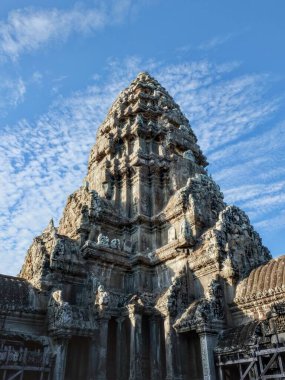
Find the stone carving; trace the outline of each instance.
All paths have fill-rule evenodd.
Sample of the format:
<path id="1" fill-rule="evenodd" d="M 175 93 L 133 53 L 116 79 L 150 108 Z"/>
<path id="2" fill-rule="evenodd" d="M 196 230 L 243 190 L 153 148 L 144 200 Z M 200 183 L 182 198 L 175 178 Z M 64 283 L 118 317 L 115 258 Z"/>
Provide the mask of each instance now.
<path id="1" fill-rule="evenodd" d="M 164 313 L 169 314 L 173 317 L 178 315 L 181 312 L 187 307 L 189 300 L 189 296 L 187 282 L 187 277 L 185 272 L 183 269 L 178 272 L 177 276 L 172 279 L 171 284 L 168 289 L 156 302 L 156 307 Z"/>
<path id="2" fill-rule="evenodd" d="M 79 220 L 79 227 L 84 227 L 89 225 L 89 215 L 88 208 L 85 204 L 82 208 L 81 213 L 81 218 Z"/>
<path id="3" fill-rule="evenodd" d="M 110 245 L 111 248 L 116 249 L 120 249 L 120 240 L 118 239 L 112 239 Z"/>
<path id="4" fill-rule="evenodd" d="M 201 326 L 205 326 L 209 323 L 211 323 L 214 321 L 224 320 L 224 310 L 223 295 L 219 284 L 213 281 L 209 287 L 209 291 L 208 298 L 202 298 L 198 300 L 193 302 L 179 317 L 176 321 L 174 325 L 178 331 L 188 329 L 198 328 Z"/>
<path id="5" fill-rule="evenodd" d="M 233 263 L 229 256 L 224 260 L 223 264 L 223 268 L 222 272 L 224 277 L 232 281 L 235 277 L 236 273 L 235 269 L 233 267 Z"/>
<path id="6" fill-rule="evenodd" d="M 105 246 L 109 246 L 109 238 L 101 233 L 98 235 L 97 244 L 100 245 Z"/>
<path id="7" fill-rule="evenodd" d="M 176 231 L 174 226 L 171 226 L 168 231 L 168 242 L 174 241 L 176 238 Z"/>
<path id="8" fill-rule="evenodd" d="M 49 303 L 49 328 L 52 329 L 58 328 L 63 329 L 67 328 L 71 325 L 72 321 L 72 310 L 70 304 L 67 302 L 63 301 L 62 294 L 62 290 L 55 290 L 52 294 Z"/>
<path id="9" fill-rule="evenodd" d="M 224 307 L 223 294 L 223 290 L 220 283 L 217 279 L 213 279 L 210 283 L 208 287 L 208 299 L 209 297 L 211 304 L 210 302 L 212 320 L 223 320 L 224 318 Z"/>
<path id="10" fill-rule="evenodd" d="M 132 245 L 131 241 L 127 240 L 125 240 L 124 243 L 124 249 L 123 247 L 124 251 L 126 251 L 127 253 L 131 253 L 132 251 Z"/>
<path id="11" fill-rule="evenodd" d="M 139 126 L 143 126 L 143 119 L 141 115 L 139 114 L 137 114 L 136 117 L 135 122 L 136 120 L 136 122 Z"/>
<path id="12" fill-rule="evenodd" d="M 180 330 L 186 330 L 195 328 L 199 328 L 201 326 L 205 326 L 211 319 L 211 310 L 210 303 L 206 299 L 202 298 L 193 302 L 182 314 L 182 315 L 178 317 L 174 325 L 175 329 Z"/>
<path id="13" fill-rule="evenodd" d="M 103 285 L 99 285 L 97 294 L 97 298 L 96 302 L 99 306 L 99 308 L 106 308 L 108 305 L 110 300 L 110 296 L 108 292 L 105 289 Z"/>
<path id="14" fill-rule="evenodd" d="M 183 239 L 190 240 L 192 236 L 191 229 L 191 228 L 188 221 L 185 218 L 181 223 L 180 228 L 180 232 L 179 237 Z"/>
<path id="15" fill-rule="evenodd" d="M 133 206 L 133 215 L 137 214 L 138 212 L 138 198 L 136 197 L 134 197 Z"/>
<path id="16" fill-rule="evenodd" d="M 98 285 L 98 279 L 96 275 L 95 274 L 91 272 L 90 274 L 89 272 L 89 282 L 90 286 L 91 294 L 93 294 L 97 291 Z"/>
<path id="17" fill-rule="evenodd" d="M 91 196 L 90 201 L 90 212 L 92 216 L 99 216 L 99 215 L 102 210 L 102 203 L 100 198 L 98 194 L 95 190 L 91 190 L 90 192 Z"/>
<path id="18" fill-rule="evenodd" d="M 183 157 L 190 161 L 195 162 L 195 157 L 192 151 L 190 150 L 188 150 L 183 153 Z"/>
<path id="19" fill-rule="evenodd" d="M 180 130 L 186 133 L 189 133 L 190 129 L 188 126 L 184 125 L 180 125 L 179 127 L 179 131 Z"/>
<path id="20" fill-rule="evenodd" d="M 28 312 L 34 310 L 36 307 L 34 300 L 35 300 L 35 291 L 29 283 L 17 278 L 10 279 L 10 277 L 2 275 L 0 278 L 0 306 L 2 311 L 19 311 L 24 310 Z M 5 320 L 5 315 L 2 323 L 2 317 L 0 320 L 0 329 Z"/>

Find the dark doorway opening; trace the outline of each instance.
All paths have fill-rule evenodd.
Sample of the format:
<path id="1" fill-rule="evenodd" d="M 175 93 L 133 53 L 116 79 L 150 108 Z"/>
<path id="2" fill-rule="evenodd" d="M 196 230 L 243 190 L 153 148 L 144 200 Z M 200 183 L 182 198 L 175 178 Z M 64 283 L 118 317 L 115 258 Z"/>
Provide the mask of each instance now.
<path id="1" fill-rule="evenodd" d="M 186 380 L 203 380 L 203 375 L 201 357 L 201 353 L 200 340 L 198 334 L 195 332 L 187 332 L 179 335 L 179 339 L 180 353 L 183 377 Z"/>
<path id="2" fill-rule="evenodd" d="M 115 318 L 111 318 L 108 325 L 108 331 L 107 352 L 107 379 L 110 380 L 116 380 L 117 378 L 117 361 L 116 354 L 117 346 L 116 348 L 117 336 L 116 338 L 117 333 L 116 322 Z"/>
<path id="3" fill-rule="evenodd" d="M 142 368 L 142 375 L 144 379 L 149 379 L 151 378 L 150 373 L 150 328 L 149 318 L 143 314 L 142 319 L 142 364 L 141 362 Z"/>
<path id="4" fill-rule="evenodd" d="M 161 371 L 162 379 L 165 379 L 166 375 L 166 356 L 165 339 L 165 335 L 163 319 L 161 317 L 159 320 L 159 325 L 160 343 L 161 361 Z"/>
<path id="5" fill-rule="evenodd" d="M 71 380 L 86 379 L 88 378 L 89 358 L 90 343 L 90 339 L 85 337 L 72 337 L 69 342 L 68 346 L 67 355 L 66 367 L 65 376 L 65 380 Z"/>

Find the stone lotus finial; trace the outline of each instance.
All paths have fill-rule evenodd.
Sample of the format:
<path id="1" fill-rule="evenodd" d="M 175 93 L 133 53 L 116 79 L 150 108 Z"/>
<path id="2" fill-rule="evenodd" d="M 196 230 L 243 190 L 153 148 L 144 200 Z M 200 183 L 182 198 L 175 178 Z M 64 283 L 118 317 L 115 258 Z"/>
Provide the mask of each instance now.
<path id="1" fill-rule="evenodd" d="M 83 183 L 83 187 L 87 190 L 89 190 L 89 182 L 86 180 L 84 180 Z"/>
<path id="2" fill-rule="evenodd" d="M 151 76 L 147 71 L 143 71 L 141 72 L 137 75 L 137 79 L 142 79 L 151 78 Z"/>
<path id="3" fill-rule="evenodd" d="M 53 235 L 57 234 L 56 233 L 56 229 L 55 227 L 53 218 L 51 218 L 48 225 L 44 231 L 46 233 L 51 233 Z"/>

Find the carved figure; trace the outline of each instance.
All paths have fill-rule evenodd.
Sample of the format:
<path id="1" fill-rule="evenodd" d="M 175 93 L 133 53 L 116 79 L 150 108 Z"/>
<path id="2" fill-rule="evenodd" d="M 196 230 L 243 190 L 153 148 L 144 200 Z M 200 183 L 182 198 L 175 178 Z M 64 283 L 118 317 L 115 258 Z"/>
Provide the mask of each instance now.
<path id="1" fill-rule="evenodd" d="M 69 326 L 72 322 L 72 310 L 71 305 L 67 302 L 63 300 L 62 295 L 62 290 L 57 290 L 52 293 L 50 302 L 49 303 L 49 319 L 51 323 L 53 328 L 65 328 Z"/>
<path id="2" fill-rule="evenodd" d="M 174 241 L 176 238 L 176 231 L 174 226 L 171 226 L 168 231 L 168 242 Z"/>
<path id="3" fill-rule="evenodd" d="M 190 150 L 188 150 L 183 153 L 183 157 L 190 161 L 195 162 L 195 157 L 192 151 Z"/>
<path id="4" fill-rule="evenodd" d="M 99 285 L 98 290 L 98 305 L 101 307 L 105 306 L 104 307 L 108 306 L 110 300 L 110 296 L 109 294 L 105 289 L 103 285 Z"/>
<path id="5" fill-rule="evenodd" d="M 120 240 L 118 239 L 112 239 L 110 244 L 111 248 L 116 249 L 120 249 Z"/>
<path id="6" fill-rule="evenodd" d="M 101 233 L 98 235 L 97 244 L 100 245 L 105 246 L 109 246 L 109 238 Z"/>
<path id="7" fill-rule="evenodd" d="M 185 219 L 181 222 L 180 229 L 180 237 L 185 239 L 188 240 L 192 237 L 191 228 L 189 222 Z"/>
<path id="8" fill-rule="evenodd" d="M 180 130 L 184 132 L 189 133 L 190 132 L 190 128 L 188 128 L 188 127 L 184 125 L 180 125 L 179 127 L 179 131 Z"/>

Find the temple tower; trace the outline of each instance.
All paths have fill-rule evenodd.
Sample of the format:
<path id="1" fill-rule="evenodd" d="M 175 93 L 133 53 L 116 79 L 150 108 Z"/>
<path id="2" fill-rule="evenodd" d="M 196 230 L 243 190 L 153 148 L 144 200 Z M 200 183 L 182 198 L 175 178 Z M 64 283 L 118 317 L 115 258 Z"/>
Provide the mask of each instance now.
<path id="1" fill-rule="evenodd" d="M 216 380 L 214 353 L 219 333 L 228 327 L 237 326 L 247 320 L 247 301 L 243 301 L 243 314 L 233 307 L 237 288 L 240 301 L 244 292 L 241 283 L 245 283 L 249 273 L 268 262 L 271 257 L 245 213 L 236 207 L 226 205 L 219 187 L 206 172 L 207 162 L 199 147 L 189 122 L 173 99 L 163 87 L 147 73 L 140 73 L 127 89 L 121 92 L 111 107 L 105 120 L 98 129 L 96 142 L 91 151 L 87 174 L 81 187 L 69 196 L 58 228 L 52 221 L 31 246 L 20 274 L 22 289 L 27 289 L 26 304 L 33 303 L 27 311 L 26 328 L 36 336 L 44 334 L 50 356 L 56 358 L 46 371 L 56 380 L 98 379 L 103 380 Z M 34 325 L 30 315 L 31 311 L 46 321 L 44 325 Z M 269 301 L 262 313 L 266 313 L 271 305 Z M 80 357 L 80 365 L 75 365 Z"/>
<path id="2" fill-rule="evenodd" d="M 112 106 L 105 120 L 98 130 L 96 142 L 91 151 L 86 179 L 90 190 L 94 190 L 111 204 L 120 220 L 119 238 L 124 241 L 133 253 L 142 253 L 147 254 L 160 247 L 166 243 L 167 227 L 161 220 L 161 213 L 173 195 L 187 183 L 188 178 L 205 172 L 204 168 L 207 163 L 197 144 L 197 140 L 186 117 L 182 113 L 179 107 L 164 88 L 153 78 L 147 73 L 141 73 L 118 97 Z"/>

